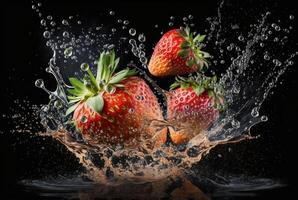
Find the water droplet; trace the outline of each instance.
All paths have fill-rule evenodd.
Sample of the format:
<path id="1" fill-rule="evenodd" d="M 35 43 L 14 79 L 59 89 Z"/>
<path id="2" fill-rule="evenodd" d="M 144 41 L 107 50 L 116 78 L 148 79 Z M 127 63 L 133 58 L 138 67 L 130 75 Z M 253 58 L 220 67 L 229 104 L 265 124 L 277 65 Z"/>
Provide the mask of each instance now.
<path id="1" fill-rule="evenodd" d="M 140 60 L 141 63 L 146 64 L 147 62 L 147 58 L 145 57 L 141 57 Z"/>
<path id="2" fill-rule="evenodd" d="M 275 30 L 278 31 L 280 31 L 280 27 L 279 26 L 275 26 Z"/>
<path id="3" fill-rule="evenodd" d="M 145 47 L 145 46 L 142 42 L 139 46 L 140 49 L 144 49 Z"/>
<path id="4" fill-rule="evenodd" d="M 157 24 L 153 27 L 158 28 L 158 25 Z"/>
<path id="5" fill-rule="evenodd" d="M 268 117 L 264 115 L 262 116 L 261 117 L 261 121 L 265 122 L 266 121 L 268 120 Z"/>
<path id="6" fill-rule="evenodd" d="M 130 39 L 129 42 L 129 44 L 134 45 L 136 44 L 136 41 L 134 39 Z"/>
<path id="7" fill-rule="evenodd" d="M 240 87 L 238 87 L 235 85 L 234 87 L 233 85 L 232 91 L 233 93 L 238 94 L 240 91 Z"/>
<path id="8" fill-rule="evenodd" d="M 111 50 L 115 48 L 115 45 L 114 44 L 110 44 L 107 48 L 109 50 Z"/>
<path id="9" fill-rule="evenodd" d="M 39 88 L 40 88 L 44 87 L 44 83 L 43 79 L 37 79 L 35 82 L 35 86 Z"/>
<path id="10" fill-rule="evenodd" d="M 66 26 L 69 25 L 68 21 L 64 19 L 63 21 L 62 19 L 62 24 Z"/>
<path id="11" fill-rule="evenodd" d="M 260 43 L 260 47 L 264 47 L 264 43 Z"/>
<path id="12" fill-rule="evenodd" d="M 77 20 L 77 24 L 79 24 L 79 25 L 83 23 L 79 20 L 78 22 Z"/>
<path id="13" fill-rule="evenodd" d="M 42 26 L 46 26 L 46 20 L 42 19 L 40 22 L 40 23 Z"/>
<path id="14" fill-rule="evenodd" d="M 111 30 L 113 33 L 116 32 L 116 28 L 112 28 Z"/>
<path id="15" fill-rule="evenodd" d="M 190 15 L 189 14 L 188 19 L 193 19 L 193 17 L 194 16 Z"/>
<path id="16" fill-rule="evenodd" d="M 140 51 L 138 56 L 140 57 L 144 57 L 145 56 L 145 52 L 144 51 Z"/>
<path id="17" fill-rule="evenodd" d="M 183 17 L 183 21 L 188 21 L 188 18 L 187 17 Z"/>
<path id="18" fill-rule="evenodd" d="M 48 15 L 47 18 L 48 20 L 52 20 L 52 16 L 50 15 Z"/>
<path id="19" fill-rule="evenodd" d="M 39 6 L 37 7 L 41 7 L 42 5 L 43 4 L 39 2 L 37 5 Z"/>
<path id="20" fill-rule="evenodd" d="M 68 38 L 69 37 L 69 33 L 66 31 L 63 32 L 63 37 Z"/>
<path id="21" fill-rule="evenodd" d="M 266 60 L 270 60 L 270 55 L 269 57 L 268 53 L 265 53 L 264 58 Z"/>
<path id="22" fill-rule="evenodd" d="M 281 66 L 282 64 L 279 60 L 275 59 L 273 59 L 273 63 L 277 66 Z"/>
<path id="23" fill-rule="evenodd" d="M 145 42 L 146 38 L 143 33 L 141 34 L 139 34 L 138 39 L 140 42 Z"/>
<path id="24" fill-rule="evenodd" d="M 144 100 L 144 97 L 140 95 L 137 95 L 136 98 L 138 100 Z"/>
<path id="25" fill-rule="evenodd" d="M 233 46 L 229 45 L 227 48 L 228 51 L 231 51 L 233 48 Z"/>
<path id="26" fill-rule="evenodd" d="M 137 35 L 136 34 L 136 30 L 134 28 L 130 28 L 129 30 L 129 34 L 133 36 Z"/>
<path id="27" fill-rule="evenodd" d="M 36 8 L 36 6 L 34 5 L 32 5 L 32 9 L 35 10 Z"/>
<path id="28" fill-rule="evenodd" d="M 51 100 L 55 100 L 56 99 L 56 95 L 52 93 L 49 95 L 49 99 Z"/>
<path id="29" fill-rule="evenodd" d="M 221 64 L 225 64 L 225 60 L 221 60 L 220 63 Z"/>
<path id="30" fill-rule="evenodd" d="M 73 48 L 71 47 L 69 47 L 65 49 L 64 52 L 64 57 L 67 58 L 71 57 L 73 53 Z"/>
<path id="31" fill-rule="evenodd" d="M 48 112 L 49 111 L 49 107 L 46 105 L 45 105 L 41 107 L 41 110 L 45 112 Z"/>
<path id="32" fill-rule="evenodd" d="M 276 42 L 280 41 L 279 40 L 278 36 L 277 38 L 276 36 L 273 41 Z"/>
<path id="33" fill-rule="evenodd" d="M 43 33 L 43 37 L 47 39 L 50 38 L 51 35 L 49 31 L 46 31 Z"/>
<path id="34" fill-rule="evenodd" d="M 80 66 L 81 70 L 84 71 L 88 71 L 89 69 L 89 65 L 86 63 L 82 63 Z"/>
<path id="35" fill-rule="evenodd" d="M 239 128 L 240 126 L 240 122 L 237 120 L 233 119 L 231 123 L 232 127 L 235 128 Z"/>
<path id="36" fill-rule="evenodd" d="M 48 73 L 51 73 L 52 71 L 50 67 L 48 67 L 44 70 Z"/>
<path id="37" fill-rule="evenodd" d="M 129 108 L 128 112 L 129 110 L 129 113 L 134 113 L 134 109 L 133 108 Z"/>
<path id="38" fill-rule="evenodd" d="M 54 103 L 54 107 L 58 109 L 62 108 L 63 106 L 61 101 L 60 100 L 56 100 Z"/>
<path id="39" fill-rule="evenodd" d="M 112 16 L 116 15 L 115 14 L 115 12 L 113 11 L 111 11 L 108 13 Z"/>
<path id="40" fill-rule="evenodd" d="M 169 22 L 169 26 L 173 26 L 174 25 L 173 22 Z"/>
<path id="41" fill-rule="evenodd" d="M 124 20 L 123 23 L 124 25 L 128 25 L 129 23 L 129 21 L 128 20 Z"/>
<path id="42" fill-rule="evenodd" d="M 254 117 L 255 118 L 259 116 L 259 111 L 258 113 L 259 107 L 254 107 L 251 112 L 252 117 Z"/>
<path id="43" fill-rule="evenodd" d="M 57 24 L 53 21 L 51 22 L 50 23 L 51 26 L 55 26 Z"/>
<path id="44" fill-rule="evenodd" d="M 294 15 L 289 15 L 289 19 L 292 20 L 294 19 Z"/>
<path id="45" fill-rule="evenodd" d="M 80 120 L 82 123 L 86 123 L 88 120 L 88 118 L 87 117 L 83 115 Z"/>
<path id="46" fill-rule="evenodd" d="M 295 63 L 293 61 L 289 61 L 288 63 L 289 65 L 293 65 Z"/>
<path id="47" fill-rule="evenodd" d="M 271 83 L 270 81 L 269 86 L 271 89 L 274 85 L 274 83 L 272 82 Z"/>
<path id="48" fill-rule="evenodd" d="M 241 34 L 238 38 L 239 41 L 244 41 L 244 38 Z"/>

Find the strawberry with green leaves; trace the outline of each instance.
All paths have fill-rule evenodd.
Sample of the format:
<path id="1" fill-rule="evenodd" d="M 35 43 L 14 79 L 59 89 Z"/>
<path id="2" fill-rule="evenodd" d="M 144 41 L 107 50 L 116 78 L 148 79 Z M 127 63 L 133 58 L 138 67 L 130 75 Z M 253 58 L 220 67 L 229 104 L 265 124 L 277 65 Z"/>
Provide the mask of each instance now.
<path id="1" fill-rule="evenodd" d="M 170 88 L 171 90 L 167 95 L 167 121 L 174 126 L 169 128 L 171 141 L 176 144 L 180 144 L 186 142 L 194 136 L 199 134 L 203 131 L 207 129 L 213 123 L 214 123 L 219 116 L 220 111 L 223 110 L 225 105 L 223 96 L 224 94 L 223 88 L 216 80 L 216 76 L 211 78 L 198 74 L 195 78 L 193 77 L 186 78 L 178 77 L 176 78 L 176 82 L 172 84 Z"/>
<path id="2" fill-rule="evenodd" d="M 76 128 L 82 135 L 84 139 L 87 143 L 95 145 L 103 143 L 112 144 L 122 144 L 131 143 L 139 139 L 142 134 L 153 134 L 149 124 L 153 120 L 159 120 L 163 119 L 161 110 L 156 97 L 143 79 L 135 76 L 136 70 L 128 68 L 118 72 L 116 70 L 119 62 L 119 58 L 115 58 L 115 52 L 103 52 L 100 56 L 97 67 L 97 73 L 95 77 L 89 68 L 88 64 L 81 64 L 82 71 L 88 72 L 82 81 L 73 77 L 69 79 L 73 89 L 68 90 L 70 96 L 68 96 L 70 106 L 66 112 L 66 115 L 73 113 L 73 121 Z"/>
<path id="3" fill-rule="evenodd" d="M 191 33 L 189 28 L 187 27 L 183 29 L 175 29 L 171 30 L 164 34 L 155 47 L 153 54 L 150 60 L 148 68 L 150 73 L 155 76 L 161 77 L 162 76 L 177 75 L 188 74 L 200 70 L 204 67 L 208 67 L 208 63 L 207 58 L 211 56 L 206 52 L 205 52 L 200 49 L 204 46 L 202 43 L 205 38 L 205 35 L 201 35 L 199 34 L 195 36 Z"/>

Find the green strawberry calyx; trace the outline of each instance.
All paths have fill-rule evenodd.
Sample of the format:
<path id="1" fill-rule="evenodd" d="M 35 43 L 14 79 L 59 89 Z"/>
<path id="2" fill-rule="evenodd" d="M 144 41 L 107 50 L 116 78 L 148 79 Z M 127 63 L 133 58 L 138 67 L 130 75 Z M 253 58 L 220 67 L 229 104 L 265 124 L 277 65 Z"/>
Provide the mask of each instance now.
<path id="1" fill-rule="evenodd" d="M 205 45 L 202 43 L 207 35 L 199 35 L 201 34 L 194 35 L 194 33 L 191 33 L 189 27 L 185 27 L 187 28 L 183 28 L 179 29 L 179 32 L 184 39 L 185 39 L 182 43 L 180 47 L 181 49 L 178 53 L 179 56 L 185 59 L 186 59 L 186 65 L 189 67 L 197 67 L 198 71 L 200 68 L 200 70 L 204 67 L 208 68 L 209 64 L 209 61 L 207 60 L 210 56 L 210 54 L 206 52 L 201 50 Z"/>
<path id="2" fill-rule="evenodd" d="M 208 96 L 213 99 L 214 105 L 215 108 L 221 111 L 223 111 L 226 107 L 225 103 L 224 102 L 224 90 L 223 86 L 219 83 L 217 82 L 217 78 L 216 76 L 210 77 L 205 76 L 201 74 L 197 73 L 197 76 L 193 77 L 194 76 L 190 76 L 186 78 L 179 76 L 176 77 L 176 81 L 170 86 L 170 90 L 175 90 L 173 89 L 180 88 L 185 89 L 192 88 L 198 97 L 199 96 L 204 92 L 208 92 Z"/>
<path id="3" fill-rule="evenodd" d="M 120 59 L 115 57 L 115 51 L 109 52 L 101 52 L 97 65 L 97 72 L 96 76 L 94 76 L 88 64 L 86 63 L 81 64 L 81 70 L 86 73 L 82 81 L 75 77 L 70 77 L 69 80 L 72 88 L 67 90 L 70 96 L 68 96 L 69 104 L 70 105 L 65 114 L 68 115 L 74 111 L 80 103 L 84 102 L 94 111 L 98 113 L 102 112 L 104 105 L 103 94 L 107 92 L 108 93 L 114 93 L 117 88 L 122 88 L 125 86 L 119 82 L 125 79 L 136 74 L 136 70 L 127 68 L 115 73 L 119 63 Z"/>

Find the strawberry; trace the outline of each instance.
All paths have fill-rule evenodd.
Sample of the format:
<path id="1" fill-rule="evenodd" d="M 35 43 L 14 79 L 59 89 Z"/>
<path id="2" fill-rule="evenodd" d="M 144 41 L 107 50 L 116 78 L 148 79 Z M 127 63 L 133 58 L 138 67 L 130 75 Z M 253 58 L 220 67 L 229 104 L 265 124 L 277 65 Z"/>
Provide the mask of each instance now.
<path id="1" fill-rule="evenodd" d="M 222 86 L 218 83 L 216 83 L 216 76 L 210 78 L 199 74 L 196 78 L 191 77 L 187 79 L 188 78 L 177 77 L 175 83 L 170 86 L 171 90 L 167 96 L 167 119 L 171 126 L 169 129 L 171 139 L 173 143 L 178 144 L 184 143 L 196 135 L 200 134 L 203 131 L 210 127 L 211 124 L 216 121 L 219 116 L 220 111 L 224 108 L 223 91 Z"/>
<path id="2" fill-rule="evenodd" d="M 156 119 L 158 120 L 163 119 L 161 109 L 155 96 L 144 80 L 135 76 L 136 70 L 128 68 L 115 73 L 119 62 L 119 58 L 115 59 L 115 52 L 103 52 L 100 56 L 97 68 L 97 76 L 95 77 L 89 68 L 88 64 L 81 64 L 82 70 L 87 72 L 83 81 L 73 77 L 68 79 L 73 87 L 67 91 L 72 95 L 67 97 L 71 105 L 66 112 L 66 116 L 74 111 L 72 119 L 76 129 L 80 132 L 87 143 L 95 145 L 103 143 L 110 144 L 130 144 L 134 141 L 138 140 L 142 135 L 146 134 L 153 135 L 152 130 L 150 128 L 150 122 Z"/>
<path id="3" fill-rule="evenodd" d="M 200 70 L 205 66 L 208 67 L 208 63 L 207 58 L 211 56 L 208 53 L 201 50 L 203 46 L 202 42 L 205 38 L 205 35 L 201 35 L 199 34 L 194 37 L 192 32 L 190 34 L 190 30 L 187 26 L 185 29 L 175 29 L 171 30 L 164 34 L 155 47 L 154 51 L 149 63 L 149 71 L 152 75 L 157 76 L 162 76 L 177 75 L 188 74 Z"/>

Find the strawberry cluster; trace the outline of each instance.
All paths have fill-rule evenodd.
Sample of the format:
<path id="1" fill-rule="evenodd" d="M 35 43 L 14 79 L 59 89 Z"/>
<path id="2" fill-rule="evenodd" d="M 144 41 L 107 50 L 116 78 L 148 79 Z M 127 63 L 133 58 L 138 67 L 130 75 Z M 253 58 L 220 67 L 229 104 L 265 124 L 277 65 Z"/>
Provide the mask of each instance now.
<path id="1" fill-rule="evenodd" d="M 66 112 L 66 116 L 72 114 L 72 121 L 76 128 L 82 135 L 86 142 L 95 145 L 104 143 L 111 144 L 128 144 L 137 145 L 140 138 L 145 137 L 149 137 L 153 138 L 152 144 L 160 145 L 170 140 L 172 143 L 177 144 L 185 143 L 194 136 L 200 134 L 209 127 L 218 118 L 220 111 L 224 108 L 223 89 L 221 85 L 217 83 L 216 77 L 208 77 L 202 74 L 202 70 L 207 67 L 209 63 L 207 59 L 210 57 L 208 53 L 201 50 L 204 46 L 202 42 L 205 38 L 205 35 L 195 35 L 188 28 L 182 29 L 177 29 L 171 30 L 164 34 L 156 46 L 149 63 L 149 72 L 155 76 L 176 76 L 176 82 L 171 85 L 170 90 L 167 94 L 167 115 L 165 120 L 156 97 L 144 80 L 136 76 L 136 70 L 128 68 L 118 72 L 117 69 L 119 61 L 114 52 L 103 52 L 99 57 L 96 76 L 90 70 L 88 64 L 82 64 L 81 69 L 87 73 L 82 81 L 74 77 L 68 78 L 73 88 L 68 90 L 69 107 Z M 168 125 L 163 128 L 157 130 L 153 125 L 155 121 L 163 122 Z M 179 76 L 192 73 L 198 72 L 196 76 L 190 76 L 186 78 Z"/>

